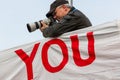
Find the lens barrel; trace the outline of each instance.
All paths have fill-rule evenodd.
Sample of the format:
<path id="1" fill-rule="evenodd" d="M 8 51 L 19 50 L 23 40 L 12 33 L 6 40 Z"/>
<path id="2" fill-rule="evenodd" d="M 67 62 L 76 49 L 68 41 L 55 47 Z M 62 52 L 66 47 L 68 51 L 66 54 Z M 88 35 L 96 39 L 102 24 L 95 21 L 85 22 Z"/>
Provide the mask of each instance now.
<path id="1" fill-rule="evenodd" d="M 29 32 L 31 32 L 35 31 L 35 30 L 40 28 L 41 27 L 41 23 L 39 22 L 36 22 L 32 23 L 31 24 L 29 23 L 27 24 L 27 28 Z"/>
<path id="2" fill-rule="evenodd" d="M 48 19 L 41 20 L 37 22 L 31 23 L 29 23 L 26 25 L 29 32 L 32 32 L 40 28 L 41 27 L 42 27 L 41 21 L 43 21 L 45 24 L 50 25 L 48 24 L 52 21 L 51 20 L 47 18 Z"/>

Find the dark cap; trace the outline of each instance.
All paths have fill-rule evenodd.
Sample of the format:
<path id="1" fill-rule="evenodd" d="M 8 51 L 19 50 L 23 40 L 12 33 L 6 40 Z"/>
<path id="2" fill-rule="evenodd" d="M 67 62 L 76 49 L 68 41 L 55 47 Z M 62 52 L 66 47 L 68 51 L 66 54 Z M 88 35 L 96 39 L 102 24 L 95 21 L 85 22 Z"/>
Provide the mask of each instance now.
<path id="1" fill-rule="evenodd" d="M 54 1 L 50 6 L 50 9 L 48 13 L 45 15 L 48 17 L 52 16 L 52 14 L 58 6 L 62 5 L 63 4 L 67 4 L 69 2 L 66 0 L 58 0 Z"/>

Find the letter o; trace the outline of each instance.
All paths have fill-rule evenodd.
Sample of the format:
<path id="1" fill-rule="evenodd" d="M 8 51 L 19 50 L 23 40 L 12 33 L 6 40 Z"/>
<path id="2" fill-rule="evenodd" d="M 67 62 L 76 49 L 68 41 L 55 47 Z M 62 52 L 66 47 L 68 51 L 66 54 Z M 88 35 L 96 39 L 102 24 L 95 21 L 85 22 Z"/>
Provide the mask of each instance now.
<path id="1" fill-rule="evenodd" d="M 42 61 L 44 66 L 47 71 L 54 73 L 59 71 L 64 68 L 65 64 L 66 65 L 68 61 L 68 50 L 66 45 L 62 40 L 58 39 L 53 39 L 49 41 L 44 44 L 42 50 Z M 48 57 L 48 50 L 51 45 L 52 45 L 55 44 L 59 45 L 60 49 L 61 48 L 63 56 L 63 59 L 59 65 L 55 67 L 53 67 L 49 64 Z"/>

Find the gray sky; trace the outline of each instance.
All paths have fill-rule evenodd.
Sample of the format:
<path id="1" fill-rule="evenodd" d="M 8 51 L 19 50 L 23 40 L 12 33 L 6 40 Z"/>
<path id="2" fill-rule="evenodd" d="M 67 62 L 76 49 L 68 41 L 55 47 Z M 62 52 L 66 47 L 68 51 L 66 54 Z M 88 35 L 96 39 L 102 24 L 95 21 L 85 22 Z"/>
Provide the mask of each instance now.
<path id="1" fill-rule="evenodd" d="M 38 30 L 31 33 L 28 32 L 26 26 L 27 23 L 29 23 L 41 20 L 42 19 L 46 18 L 45 16 L 49 9 L 49 5 L 55 0 L 0 0 L 0 51 L 3 50 L 15 47 L 21 45 L 25 44 L 39 40 L 44 39 L 40 31 Z M 111 21 L 118 19 L 120 19 L 120 0 L 73 0 L 74 6 L 75 7 L 84 13 L 91 21 L 94 27 L 94 25 L 96 25 L 101 24 L 106 22 Z"/>

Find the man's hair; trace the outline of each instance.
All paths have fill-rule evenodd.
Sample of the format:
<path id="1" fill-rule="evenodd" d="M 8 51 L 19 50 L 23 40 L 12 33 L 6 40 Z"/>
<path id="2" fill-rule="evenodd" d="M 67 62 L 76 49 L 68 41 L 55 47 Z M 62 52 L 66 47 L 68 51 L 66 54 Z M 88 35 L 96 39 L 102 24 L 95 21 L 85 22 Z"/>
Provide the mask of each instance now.
<path id="1" fill-rule="evenodd" d="M 71 8 L 73 7 L 69 4 L 63 4 L 69 8 Z"/>
<path id="2" fill-rule="evenodd" d="M 72 8 L 73 7 L 69 4 L 64 4 L 57 7 L 60 7 L 64 5 L 68 8 Z"/>

